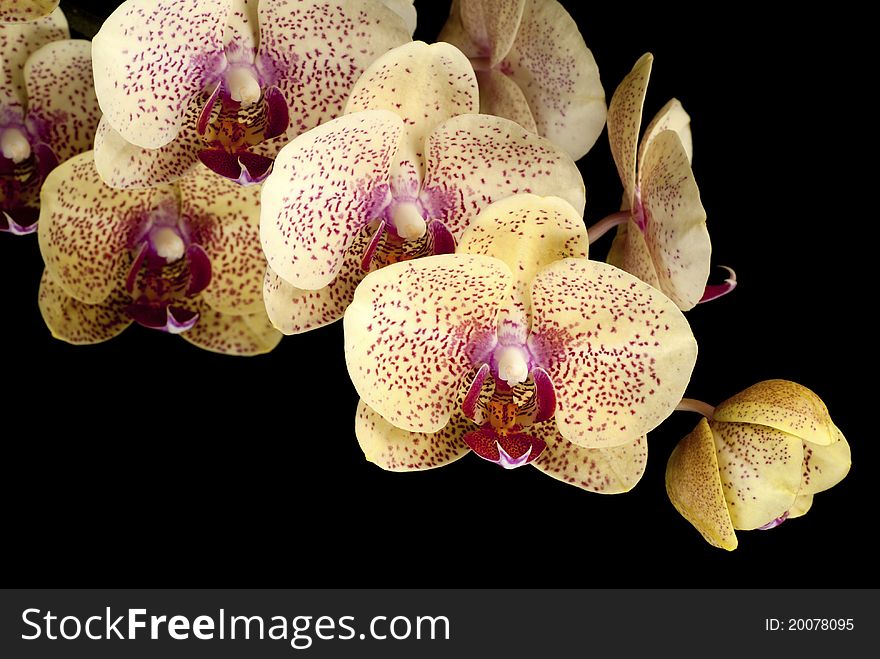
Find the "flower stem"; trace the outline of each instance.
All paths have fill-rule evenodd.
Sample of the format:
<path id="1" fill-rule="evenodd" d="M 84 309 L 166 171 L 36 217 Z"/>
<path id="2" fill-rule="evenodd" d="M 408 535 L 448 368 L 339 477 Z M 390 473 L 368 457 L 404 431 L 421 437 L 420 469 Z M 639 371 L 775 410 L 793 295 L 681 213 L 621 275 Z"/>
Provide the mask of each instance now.
<path id="1" fill-rule="evenodd" d="M 630 211 L 620 211 L 609 215 L 596 223 L 588 229 L 588 234 L 590 245 L 595 242 L 611 229 L 624 223 L 630 218 Z"/>
<path id="2" fill-rule="evenodd" d="M 708 420 L 712 420 L 714 412 L 714 407 L 704 402 L 695 399 L 683 398 L 676 408 L 676 411 L 686 411 L 698 413 L 702 415 Z"/>

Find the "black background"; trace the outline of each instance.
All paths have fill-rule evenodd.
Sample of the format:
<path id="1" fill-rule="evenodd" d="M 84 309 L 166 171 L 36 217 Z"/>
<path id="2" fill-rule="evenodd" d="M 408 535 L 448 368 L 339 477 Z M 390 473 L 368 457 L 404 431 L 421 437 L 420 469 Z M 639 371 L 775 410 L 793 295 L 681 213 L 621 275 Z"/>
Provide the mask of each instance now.
<path id="1" fill-rule="evenodd" d="M 847 79 L 855 58 L 834 39 L 859 19 L 828 15 L 773 16 L 755 2 L 691 10 L 660 3 L 578 3 L 567 2 L 597 60 L 608 97 L 645 50 L 656 56 L 644 121 L 675 95 L 691 114 L 695 145 L 694 169 L 709 217 L 714 263 L 734 266 L 741 282 L 734 294 L 688 313 L 701 352 L 688 395 L 714 404 L 761 379 L 788 377 L 819 393 L 852 445 L 854 466 L 840 486 L 817 496 L 811 512 L 770 532 L 740 532 L 740 548 L 732 554 L 711 547 L 677 514 L 665 496 L 663 473 L 670 450 L 697 422 L 695 415 L 679 413 L 650 435 L 650 459 L 645 477 L 630 494 L 606 497 L 569 487 L 528 468 L 507 472 L 471 456 L 432 473 L 389 474 L 365 462 L 352 434 L 357 398 L 344 369 L 341 325 L 286 339 L 271 355 L 243 360 L 202 352 L 179 338 L 135 327 L 102 346 L 73 347 L 52 339 L 38 315 L 36 295 L 42 265 L 36 239 L 0 235 L 2 403 L 5 576 L 20 585 L 259 586 L 877 586 L 866 533 L 874 524 L 870 483 L 875 437 L 868 424 L 876 361 L 868 310 L 873 298 L 868 259 L 874 210 L 856 179 L 858 167 L 841 145 L 855 146 L 869 128 L 859 119 L 860 93 Z M 587 182 L 587 225 L 617 209 L 621 193 L 605 135 L 579 164 Z M 416 2 L 420 19 L 417 37 L 432 41 L 446 17 L 447 2 Z M 118 3 L 61 2 L 64 8 L 82 7 L 106 17 Z M 602 259 L 611 240 L 596 244 L 592 256 Z"/>

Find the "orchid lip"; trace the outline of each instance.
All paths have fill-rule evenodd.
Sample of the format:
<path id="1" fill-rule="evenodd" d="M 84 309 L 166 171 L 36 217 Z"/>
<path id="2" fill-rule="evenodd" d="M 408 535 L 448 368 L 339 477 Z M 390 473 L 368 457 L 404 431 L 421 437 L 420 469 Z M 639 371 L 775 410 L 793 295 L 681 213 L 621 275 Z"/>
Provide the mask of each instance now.
<path id="1" fill-rule="evenodd" d="M 710 302 L 726 295 L 734 290 L 738 283 L 735 271 L 731 268 L 722 265 L 720 267 L 726 270 L 730 276 L 724 280 L 724 283 L 716 285 L 707 285 L 703 295 L 699 302 L 700 303 Z"/>
<path id="2" fill-rule="evenodd" d="M 787 511 L 779 517 L 764 525 L 757 528 L 756 530 L 769 530 L 777 527 L 787 520 L 791 511 Z"/>

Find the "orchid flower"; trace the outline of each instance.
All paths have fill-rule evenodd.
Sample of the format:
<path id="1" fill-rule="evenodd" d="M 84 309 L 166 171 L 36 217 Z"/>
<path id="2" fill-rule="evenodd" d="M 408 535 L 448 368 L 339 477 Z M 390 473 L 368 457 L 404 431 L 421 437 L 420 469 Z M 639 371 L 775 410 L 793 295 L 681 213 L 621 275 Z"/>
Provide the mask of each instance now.
<path id="1" fill-rule="evenodd" d="M 35 21 L 49 15 L 55 11 L 59 4 L 59 0 L 0 0 L 0 24 L 30 22 Z"/>
<path id="2" fill-rule="evenodd" d="M 714 298 L 733 289 L 735 277 L 722 290 L 706 286 L 709 274 L 711 247 L 705 213 L 691 167 L 692 143 L 689 117 L 677 100 L 671 100 L 658 114 L 646 129 L 640 145 L 638 139 L 644 100 L 653 60 L 649 53 L 641 58 L 615 91 L 609 107 L 608 132 L 611 149 L 624 189 L 623 212 L 612 215 L 590 229 L 590 236 L 594 241 L 613 226 L 620 226 L 607 260 L 666 293 L 683 310 L 689 310 L 704 298 Z"/>
<path id="3" fill-rule="evenodd" d="M 20 235 L 35 232 L 39 210 L 39 191 L 45 177 L 58 163 L 90 148 L 100 113 L 93 89 L 89 41 L 69 39 L 67 21 L 59 8 L 51 13 L 31 22 L 0 24 L 0 230 Z M 37 3 L 25 3 L 21 8 L 35 7 Z"/>
<path id="4" fill-rule="evenodd" d="M 505 119 L 477 114 L 478 94 L 473 70 L 464 54 L 450 44 L 413 42 L 394 49 L 376 61 L 355 84 L 344 115 L 296 138 L 280 152 L 274 171 L 262 189 L 261 241 L 270 267 L 266 275 L 265 298 L 270 320 L 285 334 L 299 333 L 340 319 L 365 273 L 387 264 L 426 255 L 450 253 L 470 220 L 490 203 L 516 193 L 529 192 L 561 196 L 582 213 L 585 203 L 584 185 L 578 169 L 569 156 L 548 141 Z"/>
<path id="5" fill-rule="evenodd" d="M 269 174 L 274 156 L 289 139 L 340 114 L 354 81 L 377 56 L 411 39 L 404 19 L 377 0 L 127 0 L 107 20 L 93 40 L 95 84 L 104 117 L 95 140 L 95 161 L 102 179 L 115 188 L 144 187 L 174 181 L 193 169 L 199 160 L 221 175 L 244 184 L 260 182 Z"/>
<path id="6" fill-rule="evenodd" d="M 847 475 L 851 462 L 850 448 L 844 436 L 831 419 L 824 403 L 814 392 L 796 383 L 783 380 L 771 380 L 756 384 L 704 413 L 709 415 L 674 449 L 667 465 L 666 489 L 673 506 L 714 546 L 733 551 L 738 543 L 735 530 L 765 530 L 807 513 L 815 495 L 835 485 Z"/>
<path id="7" fill-rule="evenodd" d="M 507 469 L 531 464 L 556 478 L 592 491 L 617 492 L 629 490 L 642 475 L 647 454 L 645 435 L 673 411 L 688 381 L 696 360 L 696 343 L 682 312 L 660 292 L 615 267 L 585 259 L 589 243 L 580 213 L 560 198 L 519 195 L 491 204 L 464 233 L 456 253 L 397 263 L 369 274 L 358 288 L 344 319 L 346 359 L 350 376 L 362 400 L 357 414 L 357 436 L 367 458 L 389 470 L 425 469 L 449 463 L 470 451 Z"/>
<path id="8" fill-rule="evenodd" d="M 40 287 L 39 305 L 45 321 L 55 337 L 74 344 L 92 344 L 110 339 L 133 323 L 183 336 L 188 342 L 205 349 L 226 354 L 249 355 L 272 351 L 282 336 L 268 323 L 262 301 L 262 280 L 265 264 L 258 240 L 259 188 L 245 188 L 217 177 L 201 166 L 176 183 L 143 190 L 116 190 L 101 182 L 90 151 L 64 162 L 50 174 L 42 188 L 39 243 L 46 267 Z"/>
<path id="9" fill-rule="evenodd" d="M 601 133 L 606 119 L 605 95 L 596 63 L 574 20 L 556 0 L 454 0 L 449 18 L 438 39 L 456 45 L 471 59 L 479 83 L 481 112 L 508 118 L 560 145 L 575 161 L 587 153 Z"/>

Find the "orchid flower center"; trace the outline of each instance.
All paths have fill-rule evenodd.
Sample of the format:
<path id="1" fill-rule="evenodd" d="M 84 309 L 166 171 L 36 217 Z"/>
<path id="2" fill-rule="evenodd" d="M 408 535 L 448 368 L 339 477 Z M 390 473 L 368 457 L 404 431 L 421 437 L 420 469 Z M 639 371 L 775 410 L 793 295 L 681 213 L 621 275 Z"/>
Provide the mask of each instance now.
<path id="1" fill-rule="evenodd" d="M 21 129 L 16 127 L 9 127 L 2 130 L 2 134 L 0 134 L 0 150 L 3 156 L 17 165 L 29 158 L 31 154 L 31 147 L 28 138 Z"/>
<path id="2" fill-rule="evenodd" d="M 261 85 L 252 71 L 244 67 L 235 67 L 227 72 L 225 80 L 228 91 L 232 100 L 240 103 L 241 107 L 245 108 L 257 102 L 260 98 L 262 94 Z"/>
<path id="3" fill-rule="evenodd" d="M 180 259 L 183 257 L 186 249 L 185 244 L 177 228 L 163 226 L 155 229 L 151 232 L 150 239 L 153 248 L 158 256 L 165 259 L 167 263 L 171 263 Z"/>
<path id="4" fill-rule="evenodd" d="M 501 346 L 496 350 L 495 357 L 497 368 L 498 377 L 512 387 L 526 381 L 529 375 L 529 365 L 525 353 L 522 348 L 515 346 Z"/>
<path id="5" fill-rule="evenodd" d="M 390 211 L 390 218 L 393 225 L 399 236 L 406 240 L 416 240 L 421 238 L 425 235 L 427 228 L 427 224 L 420 210 L 416 204 L 412 202 L 405 201 L 393 204 Z"/>

